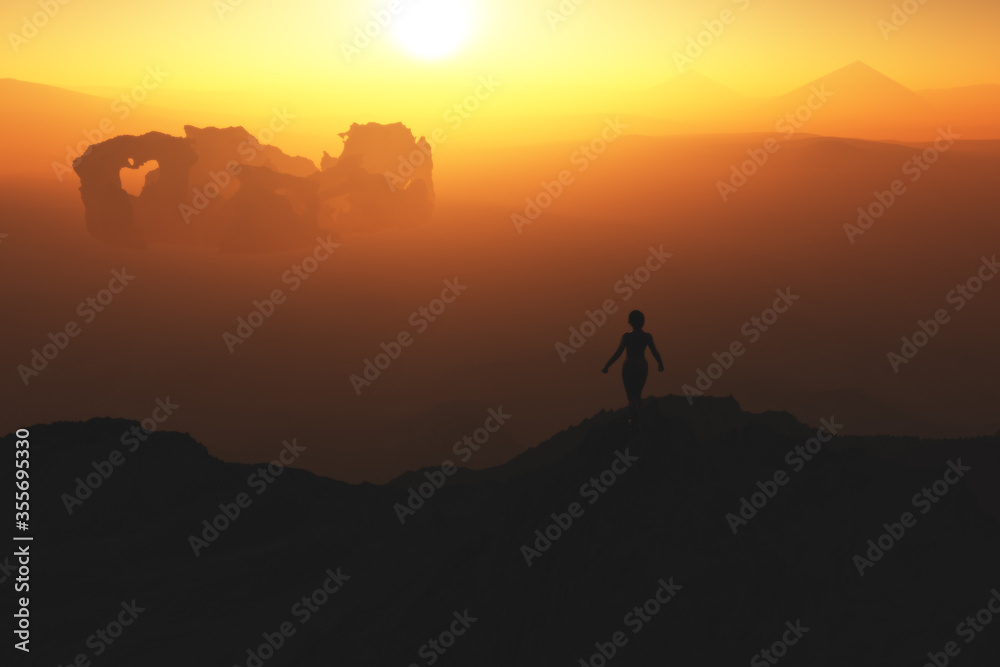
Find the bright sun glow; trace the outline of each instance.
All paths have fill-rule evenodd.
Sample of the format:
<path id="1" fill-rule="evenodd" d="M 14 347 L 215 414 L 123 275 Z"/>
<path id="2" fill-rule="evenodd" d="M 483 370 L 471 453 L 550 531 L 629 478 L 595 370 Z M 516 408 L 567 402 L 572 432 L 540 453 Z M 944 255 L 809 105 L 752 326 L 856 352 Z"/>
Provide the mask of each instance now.
<path id="1" fill-rule="evenodd" d="M 398 43 L 411 54 L 427 59 L 438 59 L 453 53 L 469 39 L 472 26 L 472 15 L 468 0 L 410 0 L 403 2 L 402 9 L 393 22 L 394 36 Z"/>

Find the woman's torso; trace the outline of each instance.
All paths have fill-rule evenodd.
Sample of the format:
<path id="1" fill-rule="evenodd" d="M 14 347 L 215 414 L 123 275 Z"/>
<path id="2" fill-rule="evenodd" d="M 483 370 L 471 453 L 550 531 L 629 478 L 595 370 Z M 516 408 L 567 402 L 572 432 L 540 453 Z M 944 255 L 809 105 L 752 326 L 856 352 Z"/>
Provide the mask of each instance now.
<path id="1" fill-rule="evenodd" d="M 649 334 L 643 331 L 624 333 L 626 348 L 626 361 L 645 362 L 645 350 L 649 343 Z"/>

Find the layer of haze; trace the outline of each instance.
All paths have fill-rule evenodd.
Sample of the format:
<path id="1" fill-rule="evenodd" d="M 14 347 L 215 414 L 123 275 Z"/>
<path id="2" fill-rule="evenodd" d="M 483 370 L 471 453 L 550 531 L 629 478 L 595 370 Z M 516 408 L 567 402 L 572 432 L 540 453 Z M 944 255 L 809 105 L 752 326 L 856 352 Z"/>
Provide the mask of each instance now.
<path id="1" fill-rule="evenodd" d="M 851 431 L 955 436 L 997 431 L 995 334 L 1000 282 L 988 283 L 911 362 L 895 373 L 885 357 L 939 308 L 954 309 L 945 297 L 1000 250 L 995 185 L 1000 174 L 1000 57 L 991 29 L 998 21 L 996 4 L 929 2 L 886 40 L 876 25 L 892 6 L 858 2 L 687 3 L 586 2 L 555 29 L 535 2 L 476 3 L 477 29 L 464 51 L 432 63 L 412 57 L 385 35 L 347 63 L 340 46 L 379 4 L 242 3 L 220 17 L 211 1 L 157 7 L 115 2 L 63 5 L 36 36 L 0 55 L 2 150 L 0 161 L 0 304 L 6 317 L 0 383 L 5 408 L 0 432 L 39 422 L 100 416 L 149 417 L 161 397 L 181 405 L 162 427 L 190 432 L 220 458 L 243 461 L 270 460 L 292 436 L 309 448 L 298 465 L 344 480 L 383 480 L 415 467 L 457 458 L 451 447 L 500 406 L 513 417 L 467 465 L 478 468 L 502 462 L 595 410 L 625 405 L 619 376 L 598 373 L 619 339 L 628 309 L 642 308 L 668 368 L 651 376 L 646 393 L 678 393 L 734 341 L 748 342 L 741 327 L 773 302 L 776 288 L 802 296 L 708 391 L 733 395 L 751 410 L 784 409 L 811 423 L 834 416 Z M 91 142 L 154 130 L 183 136 L 183 125 L 241 125 L 259 137 L 276 113 L 295 116 L 269 143 L 318 162 L 324 150 L 336 156 L 351 122 L 401 122 L 434 141 L 436 210 L 431 224 L 345 236 L 340 250 L 232 355 L 221 336 L 281 282 L 282 274 L 309 250 L 235 257 L 167 245 L 141 251 L 109 248 L 87 236 L 72 159 Z M 457 278 L 469 289 L 358 397 L 348 380 L 403 330 L 415 334 L 409 315 L 441 293 L 443 280 Z M 16 369 L 71 320 L 84 324 L 76 308 L 124 266 L 137 278 L 25 387 Z M 738 18 L 681 74 L 671 55 L 728 6 Z M 563 364 L 554 348 L 607 299 L 616 299 L 619 312 Z M 853 244 L 843 230 L 898 178 L 908 191 Z M 614 286 L 660 245 L 674 256 L 628 302 Z M 573 180 L 535 222 L 518 232 L 511 219 L 566 169 Z M 947 127 L 961 138 L 914 181 L 904 170 Z M 780 148 L 724 201 L 718 185 L 767 144 Z M 790 135 L 777 124 L 801 110 L 824 83 L 831 95 Z M 2 23 L 13 32 L 39 5 L 20 1 L 4 4 Z M 615 121 L 626 129 L 592 160 L 582 154 Z"/>

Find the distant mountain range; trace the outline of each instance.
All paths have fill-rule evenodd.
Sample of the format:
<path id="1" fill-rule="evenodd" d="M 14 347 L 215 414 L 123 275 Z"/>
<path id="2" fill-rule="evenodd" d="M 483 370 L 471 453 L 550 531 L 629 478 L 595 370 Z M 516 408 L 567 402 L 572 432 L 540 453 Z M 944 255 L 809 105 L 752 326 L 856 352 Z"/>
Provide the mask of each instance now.
<path id="1" fill-rule="evenodd" d="M 986 85 L 920 92 L 911 90 L 860 61 L 856 61 L 785 94 L 769 100 L 748 98 L 697 72 L 686 72 L 637 96 L 631 103 L 637 114 L 678 123 L 675 131 L 729 132 L 774 131 L 779 123 L 791 113 L 795 130 L 814 134 L 882 140 L 928 140 L 941 127 L 951 126 L 966 139 L 1000 138 L 1000 85 Z M 669 134 L 669 125 L 654 126 Z"/>
<path id="2" fill-rule="evenodd" d="M 855 62 L 773 99 L 749 98 L 697 72 L 688 71 L 647 90 L 624 95 L 609 95 L 601 105 L 603 113 L 624 114 L 629 120 L 631 133 L 658 134 L 776 132 L 779 121 L 798 112 L 805 120 L 795 126 L 797 132 L 875 140 L 920 141 L 933 140 L 939 128 L 950 126 L 965 139 L 1000 139 L 1000 85 L 991 84 L 915 92 L 861 62 Z M 85 142 L 88 131 L 96 143 L 108 136 L 96 134 L 101 119 L 113 124 L 115 134 L 140 133 L 153 129 L 176 134 L 184 124 L 233 124 L 210 113 L 199 113 L 200 122 L 175 110 L 144 103 L 136 113 L 120 102 L 113 108 L 111 99 L 8 78 L 0 80 L 0 95 L 5 101 L 0 118 L 5 127 L 18 127 L 24 135 L 11 141 L 0 161 L 0 174 L 53 173 L 53 162 L 65 161 L 66 148 Z M 516 113 L 524 127 L 515 134 L 534 138 L 575 139 L 600 126 L 605 116 L 589 113 L 540 116 L 527 109 Z M 502 126 L 493 126 L 485 115 L 474 130 L 463 130 L 463 136 L 475 136 L 477 140 L 509 142 L 510 119 L 505 116 Z M 818 102 L 812 92 L 824 88 L 832 93 L 829 100 Z M 316 132 L 314 120 L 304 119 L 300 123 Z M 415 119 L 405 118 L 409 125 L 423 125 Z M 815 109 L 801 110 L 811 102 Z M 327 135 L 342 131 L 333 127 Z M 353 119 L 344 119 L 345 128 Z"/>
<path id="3" fill-rule="evenodd" d="M 622 412 L 602 412 L 498 467 L 474 472 L 436 468 L 414 471 L 386 486 L 350 485 L 286 467 L 223 463 L 184 433 L 156 432 L 129 453 L 125 440 L 137 423 L 106 418 L 32 426 L 33 572 L 33 658 L 68 665 L 81 653 L 111 665 L 456 665 L 535 666 L 588 664 L 713 666 L 751 662 L 799 628 L 783 665 L 918 665 L 957 637 L 956 625 L 985 606 L 1000 579 L 997 437 L 932 442 L 908 438 L 852 437 L 831 414 L 817 430 L 784 413 L 749 414 L 730 398 L 665 397 L 646 400 L 641 434 L 629 435 Z M 987 628 L 961 649 L 963 665 L 986 666 L 1000 652 L 1000 633 Z M 99 644 L 90 638 L 133 602 L 143 611 L 112 643 Z"/>

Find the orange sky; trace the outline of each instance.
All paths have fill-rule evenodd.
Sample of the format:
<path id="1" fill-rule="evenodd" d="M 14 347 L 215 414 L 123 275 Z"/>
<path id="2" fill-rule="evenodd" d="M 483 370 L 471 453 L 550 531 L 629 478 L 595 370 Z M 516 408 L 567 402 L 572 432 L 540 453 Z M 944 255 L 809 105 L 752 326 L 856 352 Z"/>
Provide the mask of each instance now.
<path id="1" fill-rule="evenodd" d="M 981 0 L 909 1 L 918 9 L 894 30 L 880 29 L 879 20 L 891 21 L 894 2 L 863 0 L 718 0 L 670 4 L 657 0 L 544 0 L 457 0 L 472 17 L 467 26 L 450 27 L 434 22 L 429 41 L 462 41 L 455 53 L 430 62 L 406 50 L 391 31 L 405 20 L 433 10 L 426 5 L 449 0 L 361 0 L 353 2 L 234 0 L 175 0 L 169 3 L 139 3 L 122 0 L 35 0 L 5 0 L 0 15 L 8 43 L 0 52 L 0 76 L 79 89 L 127 90 L 141 81 L 146 66 L 158 65 L 171 74 L 159 90 L 160 102 L 177 106 L 200 99 L 193 91 L 233 90 L 276 95 L 311 113 L 348 113 L 419 104 L 426 91 L 463 90 L 487 73 L 525 93 L 508 101 L 524 107 L 536 102 L 542 112 L 562 112 L 597 104 L 608 89 L 645 88 L 678 74 L 677 57 L 705 27 L 702 22 L 727 19 L 718 35 L 703 34 L 704 51 L 683 64 L 743 93 L 758 98 L 779 94 L 858 59 L 915 90 L 1000 82 L 1000 43 L 996 40 L 1000 3 Z M 388 29 L 348 59 L 343 50 L 374 12 L 387 10 L 395 5 Z M 568 16 L 557 14 L 560 6 L 574 8 Z M 539 86 L 560 95 L 539 95 Z"/>
<path id="2" fill-rule="evenodd" d="M 53 234 L 29 204 L 16 204 L 9 244 L 35 238 L 22 262 L 46 258 L 51 293 L 71 309 L 85 289 L 63 289 L 92 280 L 121 249 L 86 244 L 73 158 L 113 134 L 137 134 L 154 128 L 183 137 L 183 125 L 243 125 L 263 141 L 319 162 L 325 149 L 338 156 L 351 121 L 401 122 L 433 140 L 436 223 L 355 235 L 345 259 L 332 265 L 289 321 L 259 335 L 248 362 L 218 356 L 219 336 L 292 260 L 286 255 L 218 258 L 169 247 L 143 256 L 153 276 L 145 299 L 102 322 L 106 332 L 52 368 L 76 419 L 102 413 L 106 395 L 75 402 L 81 374 L 122 371 L 114 391 L 136 402 L 121 413 L 144 418 L 147 388 L 168 380 L 190 391 L 192 421 L 174 425 L 209 443 L 248 442 L 245 457 L 288 427 L 281 415 L 247 427 L 246 407 L 284 401 L 316 442 L 331 435 L 359 445 L 338 461 L 361 475 L 383 465 L 363 447 L 373 421 L 396 443 L 391 429 L 447 400 L 520 402 L 525 439 L 495 453 L 497 463 L 569 423 L 622 400 L 620 385 L 591 383 L 599 368 L 583 360 L 548 386 L 522 379 L 560 362 L 552 347 L 635 262 L 635 250 L 664 242 L 677 253 L 675 279 L 658 281 L 636 300 L 674 348 L 671 382 L 649 392 L 676 391 L 734 335 L 759 297 L 802 276 L 808 294 L 799 328 L 788 327 L 717 389 L 752 397 L 751 410 L 783 408 L 828 391 L 850 391 L 864 411 L 870 391 L 887 407 L 933 423 L 991 424 L 994 415 L 980 388 L 994 368 L 983 362 L 989 309 L 971 310 L 935 347 L 938 360 L 903 378 L 886 376 L 885 352 L 941 299 L 992 246 L 995 171 L 986 146 L 964 145 L 943 159 L 857 248 L 844 241 L 843 225 L 896 179 L 914 151 L 893 143 L 870 146 L 809 136 L 899 139 L 900 132 L 937 134 L 938 107 L 882 78 L 878 71 L 915 90 L 1000 83 L 999 3 L 930 0 L 885 39 L 877 23 L 891 18 L 893 0 L 752 0 L 675 3 L 652 0 L 470 0 L 470 24 L 426 34 L 414 44 L 386 33 L 348 59 L 342 47 L 374 12 L 393 6 L 421 15 L 419 3 L 463 0 L 366 0 L 354 4 L 293 0 L 177 0 L 151 3 L 95 0 L 5 0 L 0 13 L 8 46 L 0 49 L 0 77 L 102 93 L 103 99 L 7 81 L 0 115 L 0 181 L 13 196 L 63 207 L 51 219 L 70 231 Z M 580 147 L 594 146 L 628 95 L 608 92 L 648 89 L 679 74 L 675 56 L 702 32 L 702 53 L 688 52 L 689 69 L 753 98 L 780 96 L 838 69 L 830 105 L 806 106 L 815 91 L 741 106 L 717 97 L 724 112 L 747 110 L 752 132 L 775 132 L 780 120 L 804 110 L 809 123 L 731 200 L 721 199 L 719 185 L 767 145 L 759 135 L 689 139 L 686 134 L 719 133 L 714 116 L 697 127 L 669 109 L 654 119 L 637 111 L 614 148 L 580 164 Z M 392 373 L 360 409 L 348 379 L 440 281 L 442 266 L 482 288 L 441 338 L 424 343 L 408 372 Z M 945 94 L 944 123 L 968 139 L 1000 137 L 997 88 Z M 569 168 L 575 185 L 530 228 L 531 243 L 517 233 L 512 216 Z M 48 318 L 20 328 L 11 370 L 61 321 Z M 454 117 L 449 110 L 482 89 L 483 116 Z M 620 321 L 585 353 L 603 363 L 614 346 Z M 181 356 L 162 354 L 162 335 L 162 323 L 176 323 Z M 942 401 L 939 391 L 971 368 L 977 380 Z M 697 75 L 671 84 L 686 102 L 703 82 Z M 29 315 L 51 301 L 21 290 L 21 309 Z M 432 61 L 419 55 L 454 38 L 457 50 Z M 272 369 L 284 378 L 260 392 L 260 369 Z M 149 352 L 138 374 L 121 350 Z M 485 330 L 497 349 L 468 347 Z M 346 404 L 343 426 L 325 410 Z M 395 399 L 402 412 L 386 419 L 383 407 Z M 561 2 L 576 11 L 552 24 Z M 412 392 L 415 376 L 434 379 L 419 392 Z M 24 393 L 24 404 L 43 412 L 47 406 Z M 230 393 L 235 398 L 218 414 L 214 402 Z M 212 367 L 212 384 L 191 381 Z M 331 457 L 323 470 L 339 476 Z M 501 83 L 494 96 L 483 80 Z"/>

